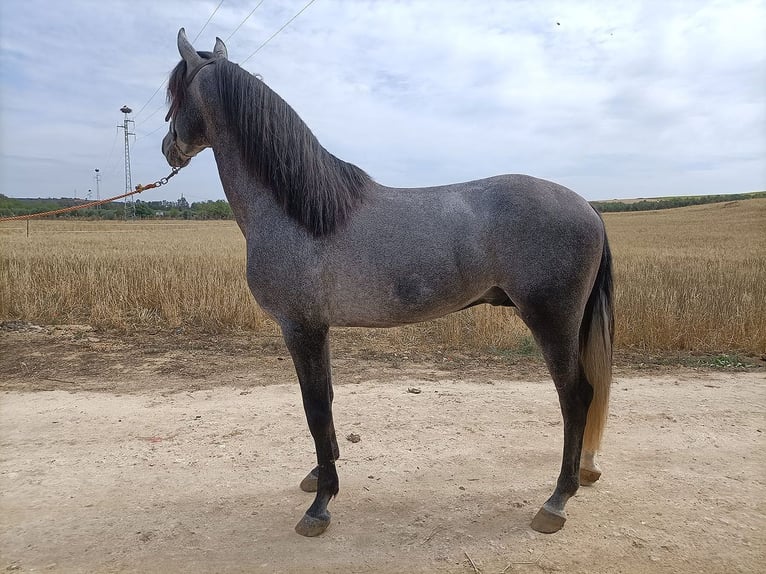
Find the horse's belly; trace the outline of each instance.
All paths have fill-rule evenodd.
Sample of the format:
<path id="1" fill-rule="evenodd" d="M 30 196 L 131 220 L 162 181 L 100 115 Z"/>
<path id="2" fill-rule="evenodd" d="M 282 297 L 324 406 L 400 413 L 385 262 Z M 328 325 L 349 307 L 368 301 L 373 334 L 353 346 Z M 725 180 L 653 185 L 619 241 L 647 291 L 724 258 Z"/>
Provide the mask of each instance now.
<path id="1" fill-rule="evenodd" d="M 361 289 L 330 306 L 333 310 L 330 324 L 339 326 L 390 327 L 420 322 L 434 319 L 464 308 L 477 299 L 486 288 L 477 286 L 467 290 L 456 284 L 445 284 L 445 282 L 433 282 L 417 274 L 410 274 L 396 279 L 372 289 Z"/>

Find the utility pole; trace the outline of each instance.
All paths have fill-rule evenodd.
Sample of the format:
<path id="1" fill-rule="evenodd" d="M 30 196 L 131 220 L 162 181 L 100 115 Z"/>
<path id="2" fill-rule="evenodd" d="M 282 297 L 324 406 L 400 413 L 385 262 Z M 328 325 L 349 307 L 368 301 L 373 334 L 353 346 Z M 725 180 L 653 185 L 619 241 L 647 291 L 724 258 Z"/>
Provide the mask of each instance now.
<path id="1" fill-rule="evenodd" d="M 136 135 L 130 131 L 130 124 L 135 124 L 133 120 L 129 119 L 129 115 L 133 110 L 125 104 L 120 110 L 124 115 L 123 125 L 116 126 L 124 130 L 124 136 L 125 176 L 125 192 L 128 193 L 132 191 L 131 173 L 130 164 L 129 135 Z M 130 198 L 126 198 L 124 205 L 124 217 L 127 221 L 130 211 L 130 217 L 135 220 L 135 204 L 131 195 Z"/>
<path id="2" fill-rule="evenodd" d="M 97 167 L 94 171 L 95 173 L 95 178 L 94 176 L 96 187 L 96 200 L 100 202 L 100 180 L 101 178 L 100 171 Z M 97 206 L 98 209 L 101 206 Z"/>

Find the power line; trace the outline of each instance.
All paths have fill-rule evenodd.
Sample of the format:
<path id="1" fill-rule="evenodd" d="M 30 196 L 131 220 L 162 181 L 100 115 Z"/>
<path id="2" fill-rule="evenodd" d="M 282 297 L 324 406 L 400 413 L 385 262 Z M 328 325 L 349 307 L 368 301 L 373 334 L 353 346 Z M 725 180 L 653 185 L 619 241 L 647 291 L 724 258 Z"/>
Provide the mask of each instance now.
<path id="1" fill-rule="evenodd" d="M 240 63 L 243 64 L 257 53 L 279 34 L 296 19 L 316 0 L 310 0 L 291 18 L 258 47 L 254 52 Z M 263 3 L 266 0 L 260 0 L 256 5 L 240 23 L 229 35 L 226 39 L 226 42 L 233 37 L 242 26 Z M 196 41 L 207 26 L 225 0 L 220 1 L 192 42 Z M 156 95 L 165 85 L 167 81 L 164 81 L 155 91 L 149 99 L 134 116 L 134 118 L 138 117 Z M 142 120 L 139 125 L 144 124 L 160 110 L 165 106 L 163 105 L 154 110 L 150 115 Z M 160 126 L 154 130 L 136 139 L 139 140 L 154 134 L 164 126 Z"/>
<path id="2" fill-rule="evenodd" d="M 165 108 L 166 104 L 166 103 L 163 102 L 160 106 L 155 109 L 149 116 L 145 117 L 142 121 L 137 123 L 137 127 L 139 127 L 144 124 L 161 110 Z"/>
<path id="3" fill-rule="evenodd" d="M 225 41 L 229 41 L 245 23 L 264 2 L 266 0 L 260 0 L 256 5 L 228 36 Z M 139 127 L 147 122 L 161 110 L 165 108 L 165 103 L 163 103 L 141 121 L 137 123 L 136 127 Z M 205 24 L 195 38 L 196 40 L 211 20 L 222 4 L 224 0 L 221 0 L 210 16 Z M 163 83 L 152 95 L 149 99 L 134 117 L 137 117 L 145 109 L 148 104 L 156 95 L 161 88 L 165 86 L 166 82 Z M 162 125 L 149 133 L 138 137 L 136 141 L 138 141 L 155 133 L 163 127 Z"/>
<path id="4" fill-rule="evenodd" d="M 150 136 L 152 135 L 161 129 L 165 128 L 165 124 L 161 124 L 160 126 L 148 133 L 138 136 L 134 141 L 134 145 L 136 144 L 145 138 Z"/>
<path id="5" fill-rule="evenodd" d="M 112 145 L 106 159 L 103 164 L 104 165 L 108 165 L 112 157 L 114 151 L 116 147 L 117 138 L 119 134 L 119 126 L 117 126 L 115 130 L 115 133 Z"/>
<path id="6" fill-rule="evenodd" d="M 241 65 L 246 62 L 256 54 L 284 29 L 291 23 L 312 4 L 317 0 L 310 0 L 306 5 L 289 20 L 271 36 L 264 42 L 251 54 L 244 60 L 239 64 Z"/>
<path id="7" fill-rule="evenodd" d="M 223 3 L 224 1 L 225 0 L 221 0 L 212 13 L 199 32 L 192 41 L 192 45 L 197 40 L 207 26 L 214 16 Z"/>
<path id="8" fill-rule="evenodd" d="M 139 110 L 134 117 L 138 117 L 141 113 L 152 100 L 161 89 L 165 86 L 167 80 L 163 80 L 163 81 L 160 85 L 150 97 L 146 102 Z"/>
<path id="9" fill-rule="evenodd" d="M 133 115 L 134 119 L 140 116 L 140 115 L 146 107 L 153 99 L 157 94 L 166 84 L 167 80 L 163 80 L 163 81 L 150 97 L 134 116 Z M 196 41 L 201 34 L 205 29 L 210 22 L 221 6 L 225 0 L 220 0 L 220 1 L 207 20 L 199 32 L 195 37 L 193 41 Z"/>
<path id="10" fill-rule="evenodd" d="M 227 43 L 241 27 L 263 3 L 266 0 L 260 0 L 253 10 L 251 11 L 225 40 Z"/>

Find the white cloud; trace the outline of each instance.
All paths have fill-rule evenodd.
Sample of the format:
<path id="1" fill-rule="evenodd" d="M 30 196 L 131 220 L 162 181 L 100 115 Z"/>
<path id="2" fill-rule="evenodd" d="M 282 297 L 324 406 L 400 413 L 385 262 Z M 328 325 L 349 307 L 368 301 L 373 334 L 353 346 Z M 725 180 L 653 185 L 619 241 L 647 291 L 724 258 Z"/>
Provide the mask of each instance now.
<path id="1" fill-rule="evenodd" d="M 330 152 L 360 165 L 385 185 L 415 186 L 443 183 L 518 171 L 556 180 L 591 198 L 735 192 L 766 188 L 766 34 L 766 8 L 762 2 L 571 2 L 345 1 L 319 0 L 246 64 L 295 107 Z M 181 25 L 194 37 L 219 1 L 115 1 L 75 0 L 65 3 L 16 0 L 0 7 L 0 129 L 0 193 L 16 196 L 61 196 L 92 187 L 95 166 L 104 174 L 102 193 L 122 191 L 122 142 L 115 126 L 123 120 L 118 108 L 127 103 L 137 112 L 133 162 L 134 182 L 148 182 L 166 174 L 168 168 L 158 148 L 164 132 L 164 89 L 147 103 L 178 59 L 174 36 Z M 232 61 L 242 61 L 305 4 L 304 0 L 264 3 L 227 44 Z M 175 198 L 183 191 L 191 199 L 223 197 L 210 152 L 152 198 Z M 216 35 L 226 38 L 256 3 L 226 0 L 194 46 L 201 50 L 211 50 Z"/>

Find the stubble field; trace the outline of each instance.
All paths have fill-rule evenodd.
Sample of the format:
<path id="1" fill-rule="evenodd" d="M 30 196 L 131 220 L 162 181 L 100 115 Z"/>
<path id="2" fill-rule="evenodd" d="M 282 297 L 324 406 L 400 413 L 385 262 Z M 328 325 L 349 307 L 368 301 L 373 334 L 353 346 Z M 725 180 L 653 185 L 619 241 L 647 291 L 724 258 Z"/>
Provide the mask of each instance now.
<path id="1" fill-rule="evenodd" d="M 275 326 L 251 299 L 244 276 L 244 240 L 234 222 L 141 221 L 137 222 L 33 221 L 27 238 L 25 223 L 0 223 L 0 321 L 19 320 L 39 324 L 88 324 L 94 327 L 127 330 L 183 327 L 205 332 L 247 331 L 275 335 Z M 684 352 L 761 355 L 766 348 L 766 201 L 760 199 L 659 211 L 604 215 L 613 251 L 616 292 L 616 348 L 643 352 Z M 533 348 L 529 333 L 512 311 L 481 306 L 429 323 L 376 333 L 381 340 L 393 337 L 416 346 L 421 342 L 477 351 Z"/>

